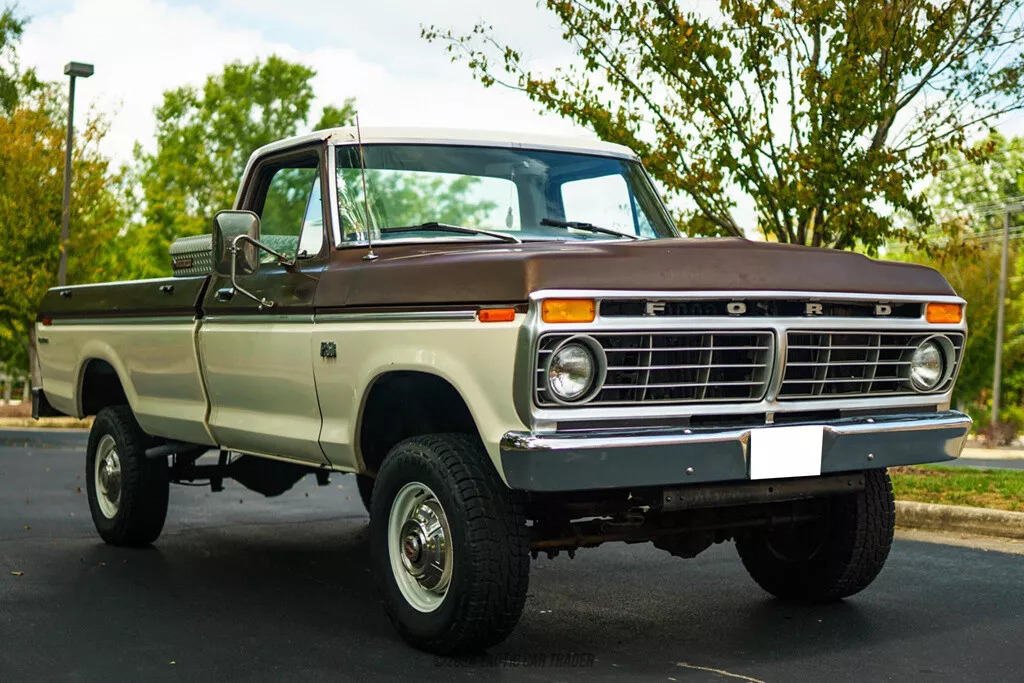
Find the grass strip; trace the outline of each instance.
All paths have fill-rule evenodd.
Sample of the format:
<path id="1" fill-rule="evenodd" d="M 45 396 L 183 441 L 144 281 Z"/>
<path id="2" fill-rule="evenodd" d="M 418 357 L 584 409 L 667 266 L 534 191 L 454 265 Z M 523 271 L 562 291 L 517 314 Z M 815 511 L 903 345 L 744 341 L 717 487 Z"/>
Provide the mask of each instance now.
<path id="1" fill-rule="evenodd" d="M 936 466 L 908 466 L 889 468 L 897 500 L 988 508 L 1011 511 L 1024 511 L 1024 470 L 956 468 Z"/>

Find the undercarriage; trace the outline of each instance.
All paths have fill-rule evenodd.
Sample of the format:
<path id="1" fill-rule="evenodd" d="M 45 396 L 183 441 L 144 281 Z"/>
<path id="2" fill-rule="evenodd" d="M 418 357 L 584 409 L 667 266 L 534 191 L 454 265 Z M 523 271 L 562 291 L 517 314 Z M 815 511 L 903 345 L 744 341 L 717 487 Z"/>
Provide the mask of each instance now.
<path id="1" fill-rule="evenodd" d="M 658 547 L 680 557 L 693 557 L 714 544 L 730 540 L 740 531 L 755 528 L 768 528 L 815 520 L 824 515 L 825 503 L 830 497 L 855 494 L 865 489 L 864 473 L 851 473 L 813 478 L 766 481 L 745 481 L 677 487 L 550 494 L 528 493 L 527 517 L 530 521 L 530 548 L 535 558 L 542 552 L 553 558 L 563 550 L 573 557 L 577 549 L 594 547 L 607 542 L 641 543 L 651 541 Z"/>

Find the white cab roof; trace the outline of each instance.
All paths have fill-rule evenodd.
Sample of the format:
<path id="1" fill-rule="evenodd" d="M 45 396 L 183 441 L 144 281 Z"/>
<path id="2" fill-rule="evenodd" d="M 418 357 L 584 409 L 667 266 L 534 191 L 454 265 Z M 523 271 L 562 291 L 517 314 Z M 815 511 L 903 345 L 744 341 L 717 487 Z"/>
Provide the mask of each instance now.
<path id="1" fill-rule="evenodd" d="M 478 130 L 432 128 L 376 127 L 362 127 L 361 132 L 362 144 L 439 144 L 518 148 L 578 152 L 636 159 L 636 154 L 627 147 L 594 138 Z M 284 139 L 259 148 L 253 153 L 252 158 L 277 150 L 285 149 L 306 143 L 327 140 L 336 144 L 352 144 L 357 142 L 357 131 L 355 127 L 338 127 Z"/>

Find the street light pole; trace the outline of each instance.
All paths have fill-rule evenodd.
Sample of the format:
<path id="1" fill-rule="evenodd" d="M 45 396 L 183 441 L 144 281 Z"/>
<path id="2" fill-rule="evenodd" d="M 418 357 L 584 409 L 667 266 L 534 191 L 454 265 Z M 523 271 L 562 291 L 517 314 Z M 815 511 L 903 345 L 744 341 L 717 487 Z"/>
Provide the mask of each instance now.
<path id="1" fill-rule="evenodd" d="M 1002 245 L 1000 268 L 1000 277 L 998 285 L 997 315 L 993 378 L 993 394 L 991 423 L 993 427 L 999 423 L 999 416 L 1001 405 L 1001 379 L 1002 351 L 1004 339 L 1005 313 L 1005 305 L 1008 271 L 1010 220 L 1011 211 L 1020 211 L 1024 208 L 1022 204 L 1006 204 L 1004 207 Z"/>
<path id="2" fill-rule="evenodd" d="M 76 62 L 69 62 L 64 69 L 64 73 L 70 77 L 69 90 L 67 135 L 66 142 L 63 193 L 62 222 L 60 240 L 60 254 L 58 280 L 59 286 L 64 286 L 66 282 L 67 260 L 67 244 L 70 228 L 70 206 L 72 171 L 73 123 L 76 77 L 89 78 L 94 72 L 94 65 Z"/>

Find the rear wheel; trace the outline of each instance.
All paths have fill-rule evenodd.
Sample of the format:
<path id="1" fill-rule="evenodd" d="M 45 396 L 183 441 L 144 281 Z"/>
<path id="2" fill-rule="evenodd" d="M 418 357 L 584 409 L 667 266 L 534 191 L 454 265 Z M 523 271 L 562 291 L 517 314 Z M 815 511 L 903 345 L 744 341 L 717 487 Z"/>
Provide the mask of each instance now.
<path id="1" fill-rule="evenodd" d="M 372 558 L 387 614 L 401 637 L 416 648 L 439 654 L 456 654 L 478 651 L 503 641 L 521 616 L 527 590 L 529 569 L 529 549 L 521 500 L 501 482 L 479 442 L 464 435 L 445 434 L 411 438 L 398 444 L 387 456 L 376 478 L 370 524 Z"/>
<path id="2" fill-rule="evenodd" d="M 890 479 L 885 469 L 864 471 L 865 489 L 855 494 L 837 496 L 822 502 L 822 517 L 817 520 L 752 531 L 736 537 L 736 546 L 743 563 L 751 576 L 764 590 L 780 598 L 800 601 L 827 602 L 845 598 L 866 588 L 878 575 L 885 563 L 893 540 L 895 517 L 894 499 Z"/>
<path id="3" fill-rule="evenodd" d="M 129 406 L 116 406 L 102 409 L 96 417 L 88 440 L 86 464 L 86 481 L 91 515 L 99 535 L 108 544 L 124 546 L 143 546 L 155 541 L 161 533 L 168 506 L 169 484 L 166 458 L 146 459 L 145 452 L 149 439 L 139 426 Z"/>

